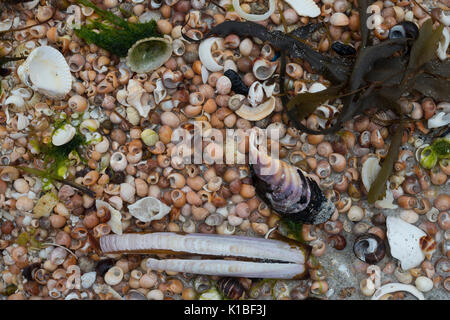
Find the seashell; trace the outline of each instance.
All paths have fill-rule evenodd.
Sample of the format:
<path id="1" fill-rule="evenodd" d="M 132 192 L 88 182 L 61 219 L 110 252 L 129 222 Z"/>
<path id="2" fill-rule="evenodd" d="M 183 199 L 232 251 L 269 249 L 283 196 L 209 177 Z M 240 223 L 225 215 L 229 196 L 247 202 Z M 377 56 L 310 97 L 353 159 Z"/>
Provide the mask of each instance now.
<path id="1" fill-rule="evenodd" d="M 150 94 L 146 92 L 139 81 L 132 79 L 128 82 L 127 91 L 127 96 L 126 100 L 129 106 L 134 107 L 139 113 L 140 117 L 147 117 L 150 110 L 156 107 L 155 102 L 154 104 L 153 98 Z"/>
<path id="2" fill-rule="evenodd" d="M 250 165 L 251 173 L 256 191 L 260 198 L 274 210 L 285 218 L 295 221 L 301 221 L 310 224 L 318 224 L 327 221 L 335 211 L 335 207 L 332 202 L 328 200 L 320 189 L 316 181 L 310 177 L 300 169 L 280 160 L 272 158 L 262 151 L 259 151 L 256 146 L 256 137 L 254 130 L 250 135 L 249 143 Z"/>
<path id="3" fill-rule="evenodd" d="M 367 263 L 371 264 L 375 264 L 381 261 L 384 257 L 386 252 L 386 248 L 383 240 L 374 234 L 366 233 L 368 234 L 363 234 L 358 237 L 355 241 L 353 248 L 354 253 L 357 258 Z"/>
<path id="4" fill-rule="evenodd" d="M 386 192 L 385 196 L 383 199 L 375 201 L 375 207 L 382 209 L 397 209 L 398 207 L 399 206 L 393 203 L 394 199 L 394 195 L 390 187 L 390 181 L 387 181 Z"/>
<path id="5" fill-rule="evenodd" d="M 53 145 L 58 146 L 64 145 L 65 144 L 72 140 L 76 133 L 76 129 L 71 125 L 69 124 L 65 124 L 65 125 L 55 131 L 52 136 L 52 141 Z"/>
<path id="6" fill-rule="evenodd" d="M 185 52 L 185 44 L 183 40 L 179 39 L 175 39 L 172 43 L 172 49 L 173 53 L 177 56 L 183 56 L 183 55 Z"/>
<path id="7" fill-rule="evenodd" d="M 258 80 L 266 80 L 272 76 L 276 69 L 278 65 L 278 61 L 271 62 L 263 58 L 260 58 L 256 59 L 253 65 L 253 70 L 252 68 L 253 73 Z"/>
<path id="8" fill-rule="evenodd" d="M 326 86 L 319 82 L 316 82 L 312 84 L 308 90 L 309 93 L 314 93 L 325 90 L 328 88 Z"/>
<path id="9" fill-rule="evenodd" d="M 313 0 L 285 0 L 297 13 L 300 16 L 311 17 L 313 18 L 319 16 L 321 12 L 320 8 L 317 5 Z"/>
<path id="10" fill-rule="evenodd" d="M 18 67 L 17 73 L 22 82 L 33 89 L 51 98 L 62 98 L 71 90 L 72 84 L 72 78 L 69 67 L 63 55 L 57 50 L 49 46 L 42 46 L 34 49 L 27 58 L 23 64 Z"/>
<path id="11" fill-rule="evenodd" d="M 24 100 L 23 97 L 14 95 L 11 95 L 4 101 L 4 105 L 8 107 L 11 111 L 18 112 L 22 112 L 26 110 L 26 105 Z"/>
<path id="12" fill-rule="evenodd" d="M 96 275 L 97 275 L 95 271 L 91 271 L 91 272 L 84 273 L 81 277 L 81 286 L 85 289 L 87 289 L 91 287 L 94 283 L 96 279 Z"/>
<path id="13" fill-rule="evenodd" d="M 163 84 L 162 79 L 158 79 L 156 82 L 156 87 L 153 93 L 155 102 L 157 104 L 161 103 L 165 98 L 167 94 L 167 90 L 165 88 Z"/>
<path id="14" fill-rule="evenodd" d="M 131 215 L 144 222 L 150 222 L 154 220 L 160 220 L 170 212 L 171 208 L 166 205 L 159 200 L 153 197 L 148 196 L 137 201 L 133 204 L 128 206 L 129 211 Z"/>
<path id="15" fill-rule="evenodd" d="M 365 160 L 365 161 L 362 167 L 361 174 L 362 181 L 367 191 L 369 191 L 372 184 L 375 180 L 378 174 L 378 173 L 381 169 L 378 158 L 374 157 L 370 157 Z"/>
<path id="16" fill-rule="evenodd" d="M 122 216 L 120 212 L 112 207 L 110 204 L 102 200 L 97 199 L 96 202 L 96 209 L 98 210 L 103 207 L 105 207 L 109 210 L 111 217 L 107 224 L 111 227 L 111 231 L 119 235 L 123 234 L 122 233 L 122 221 L 121 223 Z"/>
<path id="17" fill-rule="evenodd" d="M 10 20 L 9 18 L 0 22 L 0 32 L 9 30 L 12 26 L 13 22 L 11 18 Z"/>
<path id="18" fill-rule="evenodd" d="M 210 73 L 207 68 L 203 65 L 201 67 L 201 75 L 202 81 L 205 85 L 207 83 Z"/>
<path id="19" fill-rule="evenodd" d="M 444 61 L 447 57 L 447 52 L 450 42 L 450 32 L 448 27 L 445 27 L 442 32 L 442 37 L 438 44 L 438 49 L 437 47 L 436 53 L 440 60 Z"/>
<path id="20" fill-rule="evenodd" d="M 126 59 L 126 64 L 130 67 L 131 71 L 139 73 L 146 73 L 157 69 L 163 65 L 172 56 L 172 40 L 168 35 L 163 38 L 151 37 L 142 39 L 136 42 L 129 50 Z"/>
<path id="21" fill-rule="evenodd" d="M 433 128 L 436 128 L 446 126 L 450 124 L 450 113 L 440 112 L 439 112 L 429 119 L 427 124 L 429 129 Z"/>
<path id="22" fill-rule="evenodd" d="M 199 48 L 199 59 L 204 66 L 211 72 L 217 72 L 222 70 L 224 67 L 217 63 L 213 56 L 212 51 L 213 46 L 215 45 L 220 48 L 223 46 L 223 39 L 216 37 L 211 37 L 204 40 L 200 43 Z"/>
<path id="23" fill-rule="evenodd" d="M 254 107 L 261 103 L 264 97 L 264 93 L 263 88 L 261 83 L 257 81 L 256 81 L 250 86 L 248 94 L 248 100 L 253 107 L 254 105 Z"/>
<path id="24" fill-rule="evenodd" d="M 409 292 L 420 300 L 425 300 L 425 299 L 422 293 L 415 287 L 411 285 L 398 283 L 389 283 L 380 287 L 373 295 L 371 299 L 372 300 L 378 300 L 387 294 L 395 292 L 402 291 Z"/>
<path id="25" fill-rule="evenodd" d="M 271 96 L 268 100 L 261 104 L 256 107 L 251 107 L 247 105 L 243 105 L 237 110 L 234 112 L 240 117 L 250 121 L 257 121 L 261 120 L 265 118 L 272 113 L 275 108 L 275 97 Z"/>
<path id="26" fill-rule="evenodd" d="M 400 260 L 402 269 L 407 270 L 417 266 L 424 260 L 425 256 L 420 247 L 420 238 L 426 235 L 424 231 L 396 217 L 389 216 L 386 220 L 387 232 L 387 236 L 392 256 Z"/>
<path id="27" fill-rule="evenodd" d="M 170 70 L 166 70 L 162 75 L 162 80 L 164 87 L 169 88 L 167 89 L 172 89 L 176 88 L 181 81 L 183 77 L 182 73 L 180 71 L 176 71 L 174 72 Z"/>
<path id="28" fill-rule="evenodd" d="M 30 123 L 29 119 L 21 113 L 18 113 L 17 116 L 18 117 L 17 122 L 17 130 L 19 131 L 24 129 L 27 128 Z"/>
<path id="29" fill-rule="evenodd" d="M 262 21 L 268 19 L 274 12 L 276 7 L 275 0 L 269 0 L 269 8 L 265 13 L 261 14 L 250 14 L 244 11 L 241 6 L 239 2 L 239 0 L 232 0 L 232 4 L 234 9 L 238 15 L 246 20 L 251 21 Z"/>
<path id="30" fill-rule="evenodd" d="M 272 79 L 268 79 L 263 82 L 263 89 L 267 97 L 270 98 L 275 92 L 276 94 L 276 90 L 278 83 L 272 80 Z"/>

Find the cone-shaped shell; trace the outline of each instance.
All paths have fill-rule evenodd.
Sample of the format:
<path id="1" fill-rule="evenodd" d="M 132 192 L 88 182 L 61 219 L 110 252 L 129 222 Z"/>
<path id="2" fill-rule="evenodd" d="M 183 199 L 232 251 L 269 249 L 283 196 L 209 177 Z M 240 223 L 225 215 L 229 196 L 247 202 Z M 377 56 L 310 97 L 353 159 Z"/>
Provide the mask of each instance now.
<path id="1" fill-rule="evenodd" d="M 152 37 L 139 40 L 129 49 L 126 59 L 126 63 L 133 72 L 144 73 L 155 70 L 163 65 L 172 55 L 172 39 L 168 36 L 164 38 Z"/>
<path id="2" fill-rule="evenodd" d="M 20 80 L 33 89 L 51 98 L 62 98 L 71 90 L 72 84 L 72 78 L 70 69 L 63 55 L 55 48 L 48 46 L 42 46 L 34 49 L 22 65 L 17 70 Z"/>
<path id="3" fill-rule="evenodd" d="M 254 186 L 259 197 L 274 210 L 284 218 L 294 221 L 301 221 L 310 224 L 319 224 L 328 220 L 335 210 L 335 206 L 325 196 L 315 181 L 300 169 L 278 159 L 270 157 L 264 150 L 258 150 L 255 137 L 251 135 L 249 143 L 250 151 L 250 169 Z"/>

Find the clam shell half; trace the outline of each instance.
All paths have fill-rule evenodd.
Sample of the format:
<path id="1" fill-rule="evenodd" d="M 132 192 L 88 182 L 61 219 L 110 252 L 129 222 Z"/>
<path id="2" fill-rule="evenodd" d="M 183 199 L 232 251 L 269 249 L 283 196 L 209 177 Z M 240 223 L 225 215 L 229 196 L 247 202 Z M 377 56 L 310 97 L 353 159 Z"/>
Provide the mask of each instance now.
<path id="1" fill-rule="evenodd" d="M 163 65 L 172 55 L 172 39 L 167 36 L 163 38 L 152 37 L 139 40 L 129 49 L 126 59 L 126 63 L 133 72 L 144 73 L 155 70 Z"/>
<path id="2" fill-rule="evenodd" d="M 51 98 L 62 98 L 71 90 L 72 80 L 70 69 L 63 55 L 55 48 L 48 46 L 42 46 L 34 49 L 22 65 L 18 68 L 17 72 L 22 82 L 34 90 Z"/>

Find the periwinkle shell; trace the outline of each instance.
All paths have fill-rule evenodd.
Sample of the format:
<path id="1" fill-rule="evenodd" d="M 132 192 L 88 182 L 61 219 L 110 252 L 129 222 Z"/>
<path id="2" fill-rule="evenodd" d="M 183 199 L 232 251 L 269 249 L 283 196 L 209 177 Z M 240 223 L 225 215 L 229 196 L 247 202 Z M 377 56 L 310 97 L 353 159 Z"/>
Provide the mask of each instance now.
<path id="1" fill-rule="evenodd" d="M 360 260 L 370 264 L 376 264 L 384 258 L 386 252 L 386 248 L 383 240 L 374 234 L 365 233 L 359 236 L 355 241 L 353 249 L 354 253 Z"/>

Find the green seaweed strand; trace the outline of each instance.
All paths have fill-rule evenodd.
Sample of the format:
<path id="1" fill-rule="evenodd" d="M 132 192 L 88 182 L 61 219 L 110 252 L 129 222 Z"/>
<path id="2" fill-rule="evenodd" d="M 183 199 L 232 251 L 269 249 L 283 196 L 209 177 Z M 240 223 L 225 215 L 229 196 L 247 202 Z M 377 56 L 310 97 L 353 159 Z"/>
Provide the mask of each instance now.
<path id="1" fill-rule="evenodd" d="M 149 37 L 159 37 L 163 36 L 157 31 L 157 26 L 154 20 L 144 23 L 131 23 L 126 20 L 119 17 L 111 12 L 99 8 L 88 0 L 77 0 L 78 3 L 91 8 L 99 15 L 100 19 L 92 21 L 91 24 L 81 26 L 79 29 L 75 29 L 75 34 L 89 43 L 93 43 L 106 50 L 120 57 L 126 56 L 129 49 L 136 41 Z"/>

